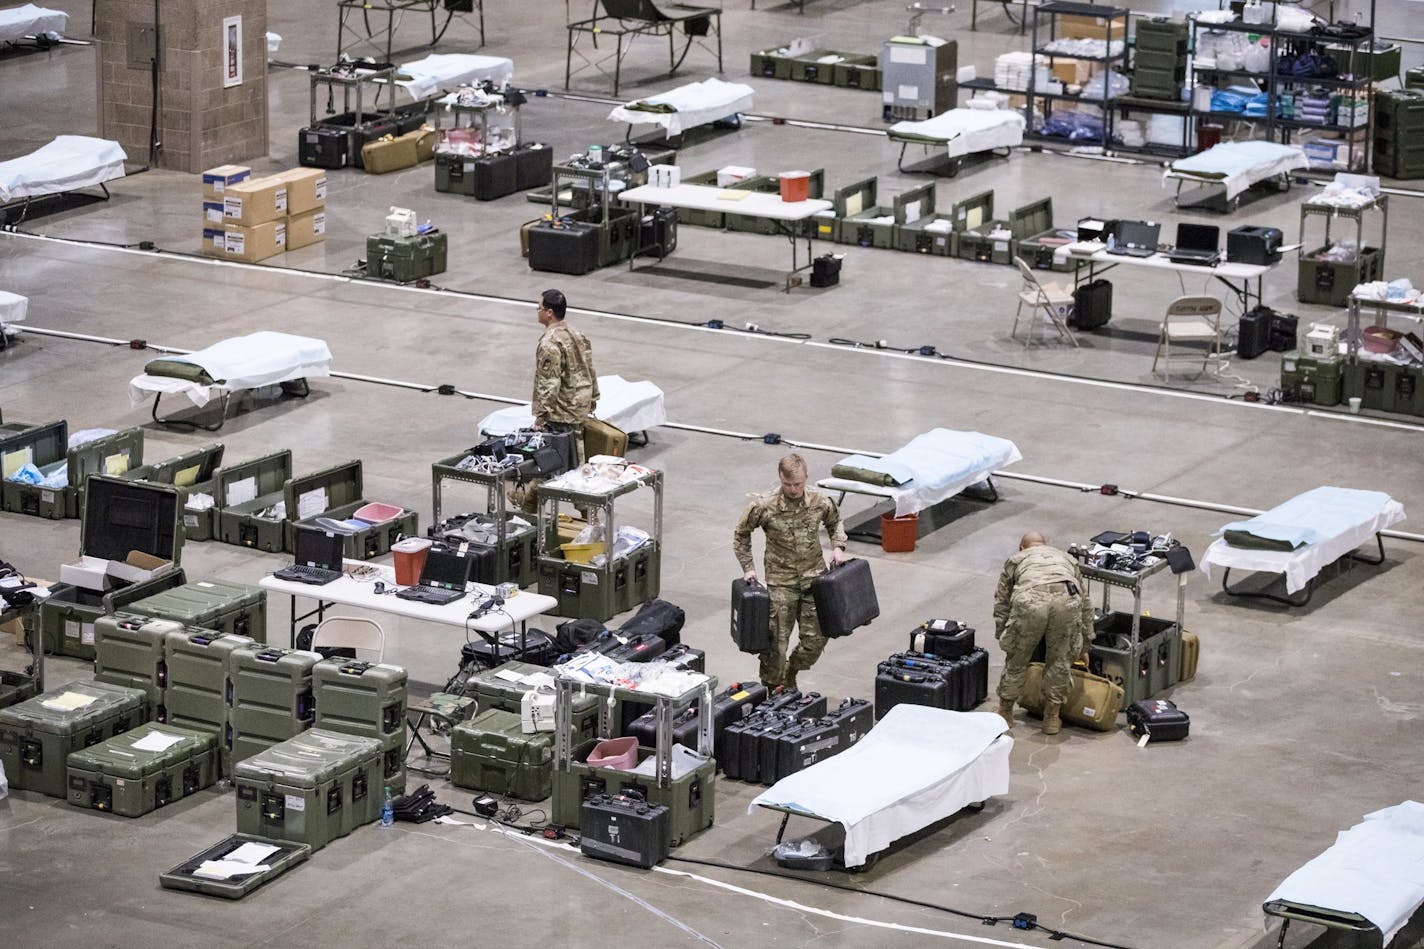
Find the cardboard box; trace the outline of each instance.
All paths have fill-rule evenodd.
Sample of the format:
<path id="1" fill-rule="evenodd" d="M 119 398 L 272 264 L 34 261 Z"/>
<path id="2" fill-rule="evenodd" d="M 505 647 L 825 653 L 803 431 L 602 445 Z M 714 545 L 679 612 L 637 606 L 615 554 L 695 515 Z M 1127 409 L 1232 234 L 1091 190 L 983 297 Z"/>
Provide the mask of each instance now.
<path id="1" fill-rule="evenodd" d="M 227 187 L 246 181 L 251 177 L 251 169 L 246 166 L 228 164 L 215 167 L 202 173 L 203 193 L 205 198 L 221 200 Z"/>
<path id="2" fill-rule="evenodd" d="M 1064 14 L 1056 17 L 1056 35 L 1060 38 L 1073 38 L 1125 40 L 1127 17 L 1121 15 L 1111 21 L 1111 34 L 1108 33 L 1109 20 L 1105 17 L 1096 17 Z"/>
<path id="3" fill-rule="evenodd" d="M 130 551 L 125 561 L 111 560 L 82 554 L 77 561 L 60 565 L 60 582 L 96 592 L 104 592 L 116 586 L 115 579 L 137 583 L 151 578 L 157 570 L 171 565 L 170 561 L 139 551 Z"/>
<path id="4" fill-rule="evenodd" d="M 251 227 L 282 219 L 288 214 L 288 183 L 278 175 L 265 178 L 255 179 L 228 186 L 223 194 L 224 216 L 225 224 Z"/>
<path id="5" fill-rule="evenodd" d="M 221 200 L 214 201 L 205 199 L 202 204 L 202 222 L 204 227 L 224 227 L 224 206 Z"/>
<path id="6" fill-rule="evenodd" d="M 295 250 L 324 240 L 326 225 L 326 212 L 324 208 L 287 218 L 286 250 Z"/>
<path id="7" fill-rule="evenodd" d="M 286 251 L 287 220 L 283 219 L 251 227 L 228 226 L 224 228 L 203 228 L 203 252 L 209 255 L 227 259 L 256 262 Z"/>
<path id="8" fill-rule="evenodd" d="M 294 217 L 317 209 L 324 208 L 327 188 L 327 174 L 324 169 L 312 168 L 299 168 L 284 172 L 276 176 L 287 182 L 287 214 Z"/>
<path id="9" fill-rule="evenodd" d="M 1052 75 L 1054 79 L 1066 85 L 1081 85 L 1085 83 L 1099 71 L 1100 64 L 1090 61 L 1071 59 L 1055 59 L 1052 64 Z"/>

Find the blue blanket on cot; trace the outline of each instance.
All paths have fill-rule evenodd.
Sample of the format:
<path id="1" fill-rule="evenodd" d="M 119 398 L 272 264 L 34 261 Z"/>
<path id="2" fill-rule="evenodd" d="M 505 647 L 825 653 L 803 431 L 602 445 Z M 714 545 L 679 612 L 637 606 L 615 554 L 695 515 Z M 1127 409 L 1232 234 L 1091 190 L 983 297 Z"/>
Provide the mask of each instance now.
<path id="1" fill-rule="evenodd" d="M 888 474 L 899 484 L 914 482 L 917 487 L 935 489 L 954 484 L 967 476 L 1005 463 L 1006 447 L 1013 448 L 1005 439 L 977 432 L 955 431 L 937 428 L 918 436 L 898 450 L 879 458 L 862 455 L 853 455 L 841 460 L 840 464 Z"/>
<path id="2" fill-rule="evenodd" d="M 1225 525 L 1213 536 L 1221 536 L 1229 532 L 1240 532 L 1265 540 L 1288 544 L 1294 549 L 1340 535 L 1378 515 L 1391 498 L 1383 492 L 1325 486 L 1302 493 L 1255 517 Z"/>

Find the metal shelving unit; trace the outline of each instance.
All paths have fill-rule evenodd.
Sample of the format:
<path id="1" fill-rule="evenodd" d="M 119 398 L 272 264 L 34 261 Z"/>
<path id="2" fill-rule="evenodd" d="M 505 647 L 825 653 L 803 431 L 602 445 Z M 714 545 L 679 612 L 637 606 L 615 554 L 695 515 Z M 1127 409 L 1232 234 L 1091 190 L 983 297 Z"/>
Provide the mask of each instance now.
<path id="1" fill-rule="evenodd" d="M 1055 59 L 1086 61 L 1101 64 L 1105 73 L 1114 66 L 1125 67 L 1128 53 L 1127 34 L 1130 13 L 1127 9 L 1061 0 L 1042 4 L 1034 8 L 1031 47 L 1035 61 L 1041 57 L 1051 62 Z M 1111 99 L 1096 99 L 1079 95 L 1045 92 L 1037 90 L 1036 67 L 1030 68 L 1025 113 L 1029 138 L 1049 142 L 1068 140 L 1034 131 L 1034 114 L 1037 101 L 1044 101 L 1043 116 L 1046 121 L 1052 114 L 1054 102 L 1065 102 L 1101 109 L 1103 120 L 1102 138 L 1098 142 L 1106 151 L 1112 148 L 1114 110 Z M 1102 56 L 1081 56 L 1049 51 L 1044 47 L 1057 39 L 1057 20 L 1058 16 L 1079 16 L 1105 20 L 1103 39 L 1106 44 L 1106 54 Z M 1121 51 L 1112 54 L 1113 32 L 1120 32 Z M 1107 82 L 1096 75 L 1089 82 Z M 1040 29 L 1044 20 L 1047 24 L 1046 29 Z M 1115 27 L 1120 20 L 1120 31 Z"/>

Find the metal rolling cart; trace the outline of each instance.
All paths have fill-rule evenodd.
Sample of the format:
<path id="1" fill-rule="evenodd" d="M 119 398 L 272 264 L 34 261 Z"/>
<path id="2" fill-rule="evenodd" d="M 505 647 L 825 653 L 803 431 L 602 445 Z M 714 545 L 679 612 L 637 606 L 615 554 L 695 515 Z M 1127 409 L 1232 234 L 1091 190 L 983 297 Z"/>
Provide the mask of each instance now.
<path id="1" fill-rule="evenodd" d="M 617 205 L 612 197 L 630 186 L 632 181 L 647 173 L 647 158 L 635 150 L 628 153 L 628 162 L 605 160 L 567 163 L 553 166 L 550 216 L 557 220 L 561 214 L 561 198 L 568 197 L 569 215 L 575 220 L 598 226 L 597 267 L 608 266 L 631 258 L 639 241 L 640 219 L 639 209 Z"/>
<path id="2" fill-rule="evenodd" d="M 334 67 L 310 71 L 310 126 L 333 126 L 349 129 L 347 165 L 360 168 L 359 157 L 362 144 L 382 134 L 381 125 L 390 126 L 386 131 L 395 133 L 395 80 L 398 68 L 390 63 L 376 65 L 340 64 Z M 318 113 L 319 90 L 326 91 L 326 112 L 324 116 Z M 336 93 L 340 89 L 342 105 L 340 114 L 334 116 Z M 385 107 L 380 104 L 384 93 Z"/>
<path id="3" fill-rule="evenodd" d="M 1297 297 L 1300 302 L 1346 306 L 1355 286 L 1381 278 L 1384 264 L 1388 221 L 1388 195 L 1379 194 L 1368 204 L 1357 207 L 1341 207 L 1309 198 L 1300 205 L 1299 262 Z M 1356 255 L 1353 261 L 1315 260 L 1314 255 L 1331 247 L 1333 226 L 1337 219 L 1347 223 L 1353 221 Z M 1365 219 L 1372 210 L 1379 213 L 1378 244 L 1371 246 L 1365 243 Z M 1324 219 L 1324 234 L 1319 244 L 1306 244 L 1308 224 L 1312 219 Z"/>
<path id="4" fill-rule="evenodd" d="M 644 474 L 600 493 L 563 486 L 558 479 L 539 484 L 536 489 L 538 512 L 536 560 L 538 571 L 538 592 L 558 599 L 557 615 L 605 621 L 658 595 L 660 584 L 660 559 L 662 538 L 663 472 L 649 469 Z M 568 559 L 558 539 L 559 505 L 566 504 L 586 513 L 588 522 L 603 526 L 607 554 L 602 565 Z M 652 523 L 648 541 L 625 556 L 614 557 L 616 529 L 615 503 L 643 488 L 653 491 Z"/>
<path id="5" fill-rule="evenodd" d="M 1144 614 L 1142 606 L 1142 588 L 1144 581 L 1168 568 L 1166 556 L 1160 556 L 1155 563 L 1137 570 L 1125 571 L 1080 564 L 1080 572 L 1089 583 L 1096 581 L 1102 585 L 1101 616 L 1095 621 L 1095 641 L 1090 650 L 1090 671 L 1112 680 L 1124 689 L 1124 707 L 1147 698 L 1177 683 L 1180 677 L 1181 655 L 1181 635 L 1183 627 L 1187 573 L 1176 574 L 1176 620 L 1166 620 Z M 1131 614 L 1111 610 L 1111 593 L 1114 588 L 1129 590 L 1134 600 Z"/>
<path id="6" fill-rule="evenodd" d="M 36 598 L 25 604 L 12 606 L 0 599 L 0 627 L 15 621 L 20 624 L 22 641 L 31 654 L 31 662 L 22 672 L 0 670 L 0 707 L 5 707 L 42 693 L 44 689 L 44 652 L 36 619 L 40 600 Z"/>
<path id="7" fill-rule="evenodd" d="M 1345 338 L 1347 349 L 1342 390 L 1343 398 L 1359 397 L 1363 408 L 1424 416 L 1424 358 L 1416 345 L 1419 333 L 1424 325 L 1424 302 L 1411 303 L 1358 296 L 1353 290 L 1349 302 L 1349 314 Z M 1400 339 L 1397 345 L 1411 356 L 1407 362 L 1360 357 L 1363 337 L 1362 315 L 1363 311 L 1374 311 L 1373 325 L 1388 329 L 1390 315 L 1413 322 L 1414 339 Z"/>
<path id="8" fill-rule="evenodd" d="M 432 489 L 433 523 L 426 533 L 437 540 L 447 529 L 443 516 L 443 484 L 447 481 L 459 482 L 482 486 L 486 489 L 485 512 L 494 519 L 496 526 L 496 556 L 492 583 L 513 582 L 522 587 L 532 584 L 537 576 L 535 561 L 535 529 L 511 531 L 509 519 L 512 515 L 507 506 L 507 489 L 518 482 L 518 470 L 511 467 L 492 473 L 459 467 L 472 453 L 468 451 L 458 455 L 432 463 Z"/>
<path id="9" fill-rule="evenodd" d="M 522 141 L 522 133 L 519 104 L 506 101 L 504 97 L 496 94 L 480 102 L 458 102 L 458 93 L 451 93 L 434 102 L 435 108 L 431 114 L 441 144 L 446 140 L 451 129 L 468 128 L 479 128 L 482 149 L 486 151 L 506 151 L 515 147 Z M 506 147 L 491 148 L 491 127 L 498 131 L 512 129 L 512 137 Z M 497 116 L 509 115 L 510 123 L 491 123 L 490 116 L 492 112 Z"/>
<path id="10" fill-rule="evenodd" d="M 673 847 L 712 825 L 715 815 L 715 760 L 713 756 L 712 698 L 718 682 L 714 676 L 701 676 L 702 680 L 678 696 L 659 695 L 607 684 L 598 684 L 561 676 L 555 682 L 555 723 L 553 759 L 552 823 L 577 827 L 582 803 L 589 793 L 640 792 L 649 804 L 666 806 L 670 810 Z M 652 702 L 656 727 L 655 748 L 641 751 L 639 759 L 654 758 L 653 776 L 624 770 L 591 766 L 578 758 L 587 756 L 590 745 L 575 748 L 574 699 L 589 694 L 600 697 L 598 736 L 612 736 L 619 721 L 623 701 Z M 697 754 L 705 760 L 689 771 L 676 777 L 673 769 L 674 719 L 693 704 L 697 705 Z"/>

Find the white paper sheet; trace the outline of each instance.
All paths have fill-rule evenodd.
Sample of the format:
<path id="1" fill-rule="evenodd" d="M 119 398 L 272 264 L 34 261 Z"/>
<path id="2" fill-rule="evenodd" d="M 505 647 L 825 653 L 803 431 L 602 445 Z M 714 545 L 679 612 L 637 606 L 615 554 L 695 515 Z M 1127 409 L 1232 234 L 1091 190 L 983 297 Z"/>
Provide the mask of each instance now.
<path id="1" fill-rule="evenodd" d="M 260 863 L 268 857 L 278 852 L 280 848 L 275 845 L 247 842 L 225 856 L 223 861 L 253 865 Z"/>
<path id="2" fill-rule="evenodd" d="M 240 863 L 228 860 L 210 860 L 201 864 L 193 871 L 193 875 L 213 879 L 229 879 L 234 877 L 250 875 L 270 869 L 268 865 Z"/>
<path id="3" fill-rule="evenodd" d="M 326 488 L 317 488 L 306 492 L 298 497 L 298 519 L 304 519 L 319 515 L 329 509 L 328 496 Z"/>
<path id="4" fill-rule="evenodd" d="M 66 691 L 52 698 L 42 700 L 41 704 L 47 708 L 60 711 L 72 711 L 86 707 L 96 701 L 96 697 L 73 691 Z"/>
<path id="5" fill-rule="evenodd" d="M 228 484 L 226 492 L 226 506 L 232 506 L 254 500 L 257 496 L 257 480 L 254 476 Z"/>
<path id="6" fill-rule="evenodd" d="M 136 750 L 143 751 L 162 752 L 183 741 L 183 736 L 171 735 L 156 731 L 151 731 L 132 743 L 131 747 Z"/>

